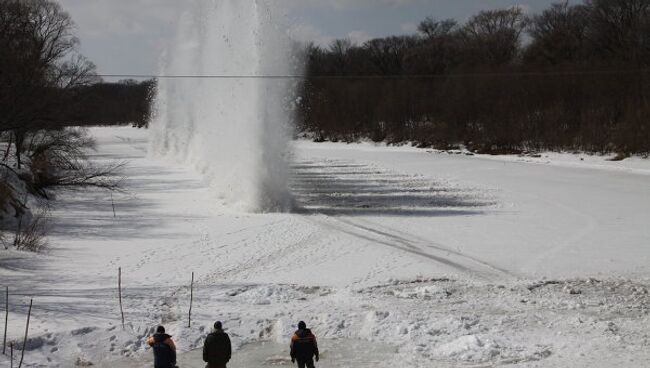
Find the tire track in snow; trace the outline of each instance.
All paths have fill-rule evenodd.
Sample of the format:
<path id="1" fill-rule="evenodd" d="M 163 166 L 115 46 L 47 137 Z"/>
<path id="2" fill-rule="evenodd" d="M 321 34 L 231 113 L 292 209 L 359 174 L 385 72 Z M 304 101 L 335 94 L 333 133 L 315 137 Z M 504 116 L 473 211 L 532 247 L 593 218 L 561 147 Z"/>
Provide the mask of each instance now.
<path id="1" fill-rule="evenodd" d="M 512 272 L 433 241 L 390 229 L 382 225 L 363 223 L 359 218 L 387 215 L 392 216 L 441 216 L 477 215 L 481 213 L 481 208 L 495 205 L 494 200 L 476 189 L 460 187 L 455 184 L 423 177 L 403 174 L 372 165 L 350 161 L 326 160 L 300 161 L 293 164 L 292 189 L 297 201 L 299 210 L 305 213 L 307 219 L 325 228 L 431 260 L 456 270 L 485 279 L 500 278 L 518 278 Z M 315 214 L 325 216 L 317 220 Z"/>
<path id="2" fill-rule="evenodd" d="M 379 230 L 366 225 L 361 225 L 349 219 L 344 220 L 337 217 L 337 220 L 358 228 L 387 238 L 411 248 L 424 252 L 419 246 L 420 245 L 442 252 L 445 252 L 452 255 L 463 258 L 475 263 L 480 267 L 484 267 L 490 269 L 496 273 L 506 275 L 512 277 L 517 277 L 511 271 L 494 265 L 445 246 L 425 239 L 409 235 L 413 239 L 408 239 L 403 235 L 399 235 L 405 233 L 392 229 L 388 228 L 382 225 L 383 230 Z"/>
<path id="3" fill-rule="evenodd" d="M 480 279 L 487 280 L 494 280 L 501 279 L 505 276 L 509 278 L 514 278 L 517 276 L 508 271 L 450 249 L 436 245 L 434 247 L 439 253 L 424 250 L 412 241 L 390 232 L 382 231 L 357 224 L 348 219 L 344 220 L 338 217 L 326 216 L 322 219 L 317 219 L 310 215 L 307 219 L 316 224 L 331 230 L 337 231 L 351 236 L 371 242 L 373 244 L 378 244 L 392 248 L 420 257 L 427 259 Z"/>

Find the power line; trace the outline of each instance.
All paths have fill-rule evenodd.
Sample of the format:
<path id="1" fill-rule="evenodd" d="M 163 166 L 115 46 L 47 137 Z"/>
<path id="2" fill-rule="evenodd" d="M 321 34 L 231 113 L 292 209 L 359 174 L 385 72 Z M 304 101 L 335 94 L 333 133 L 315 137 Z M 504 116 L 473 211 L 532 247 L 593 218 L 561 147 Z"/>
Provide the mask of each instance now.
<path id="1" fill-rule="evenodd" d="M 650 69 L 629 69 L 625 70 L 599 70 L 567 71 L 512 72 L 465 73 L 435 74 L 398 74 L 376 75 L 218 75 L 172 75 L 150 74 L 99 74 L 98 77 L 105 78 L 146 79 L 258 79 L 291 79 L 295 80 L 318 79 L 344 80 L 348 79 L 352 80 L 367 79 L 438 79 L 459 78 L 482 77 L 515 77 L 538 76 L 562 76 L 585 75 L 608 75 L 646 73 L 650 73 Z"/>

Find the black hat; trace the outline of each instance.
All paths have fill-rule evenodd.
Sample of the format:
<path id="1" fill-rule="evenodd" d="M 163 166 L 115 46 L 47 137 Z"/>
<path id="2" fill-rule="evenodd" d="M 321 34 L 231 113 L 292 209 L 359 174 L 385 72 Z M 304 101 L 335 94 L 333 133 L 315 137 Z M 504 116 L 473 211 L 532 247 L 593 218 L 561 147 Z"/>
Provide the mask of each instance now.
<path id="1" fill-rule="evenodd" d="M 222 329 L 222 322 L 220 321 L 216 321 L 214 324 L 214 328 L 219 330 Z"/>
<path id="2" fill-rule="evenodd" d="M 165 333 L 165 329 L 164 326 L 158 326 L 156 330 L 157 333 L 161 333 L 161 334 Z"/>
<path id="3" fill-rule="evenodd" d="M 306 329 L 306 323 L 304 321 L 300 321 L 298 324 L 298 329 Z"/>

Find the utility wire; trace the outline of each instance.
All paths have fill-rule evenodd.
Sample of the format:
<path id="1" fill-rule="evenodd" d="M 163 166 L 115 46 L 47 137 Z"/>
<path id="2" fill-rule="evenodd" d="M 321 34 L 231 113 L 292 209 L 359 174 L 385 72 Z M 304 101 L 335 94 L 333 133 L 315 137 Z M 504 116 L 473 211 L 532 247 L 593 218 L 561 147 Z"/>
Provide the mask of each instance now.
<path id="1" fill-rule="evenodd" d="M 296 80 L 315 79 L 330 79 L 334 80 L 357 79 L 438 79 L 459 78 L 482 77 L 515 77 L 538 76 L 561 76 L 584 75 L 614 75 L 623 74 L 650 73 L 650 69 L 630 69 L 626 70 L 596 70 L 574 71 L 522 72 L 504 72 L 441 74 L 401 74 L 379 75 L 268 75 L 166 75 L 144 74 L 98 74 L 97 76 L 103 78 L 155 79 L 292 79 Z"/>

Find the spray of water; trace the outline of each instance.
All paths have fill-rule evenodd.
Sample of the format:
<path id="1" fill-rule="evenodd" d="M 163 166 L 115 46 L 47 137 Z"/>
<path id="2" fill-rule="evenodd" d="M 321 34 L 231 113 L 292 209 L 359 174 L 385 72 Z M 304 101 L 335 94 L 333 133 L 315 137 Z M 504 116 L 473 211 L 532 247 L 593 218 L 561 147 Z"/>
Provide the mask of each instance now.
<path id="1" fill-rule="evenodd" d="M 286 103 L 291 94 L 291 80 L 253 78 L 234 78 L 230 79 L 164 79 L 159 81 L 154 118 L 151 124 L 152 143 L 150 151 L 153 155 L 191 164 L 205 176 L 221 203 L 232 209 L 257 212 L 290 210 L 291 202 L 287 187 L 288 126 L 291 119 Z M 178 33 L 162 58 L 162 72 L 166 75 L 200 75 L 255 76 L 295 74 L 291 43 L 282 25 L 283 16 L 278 10 L 259 0 L 202 0 L 194 3 L 192 8 L 181 17 Z"/>

